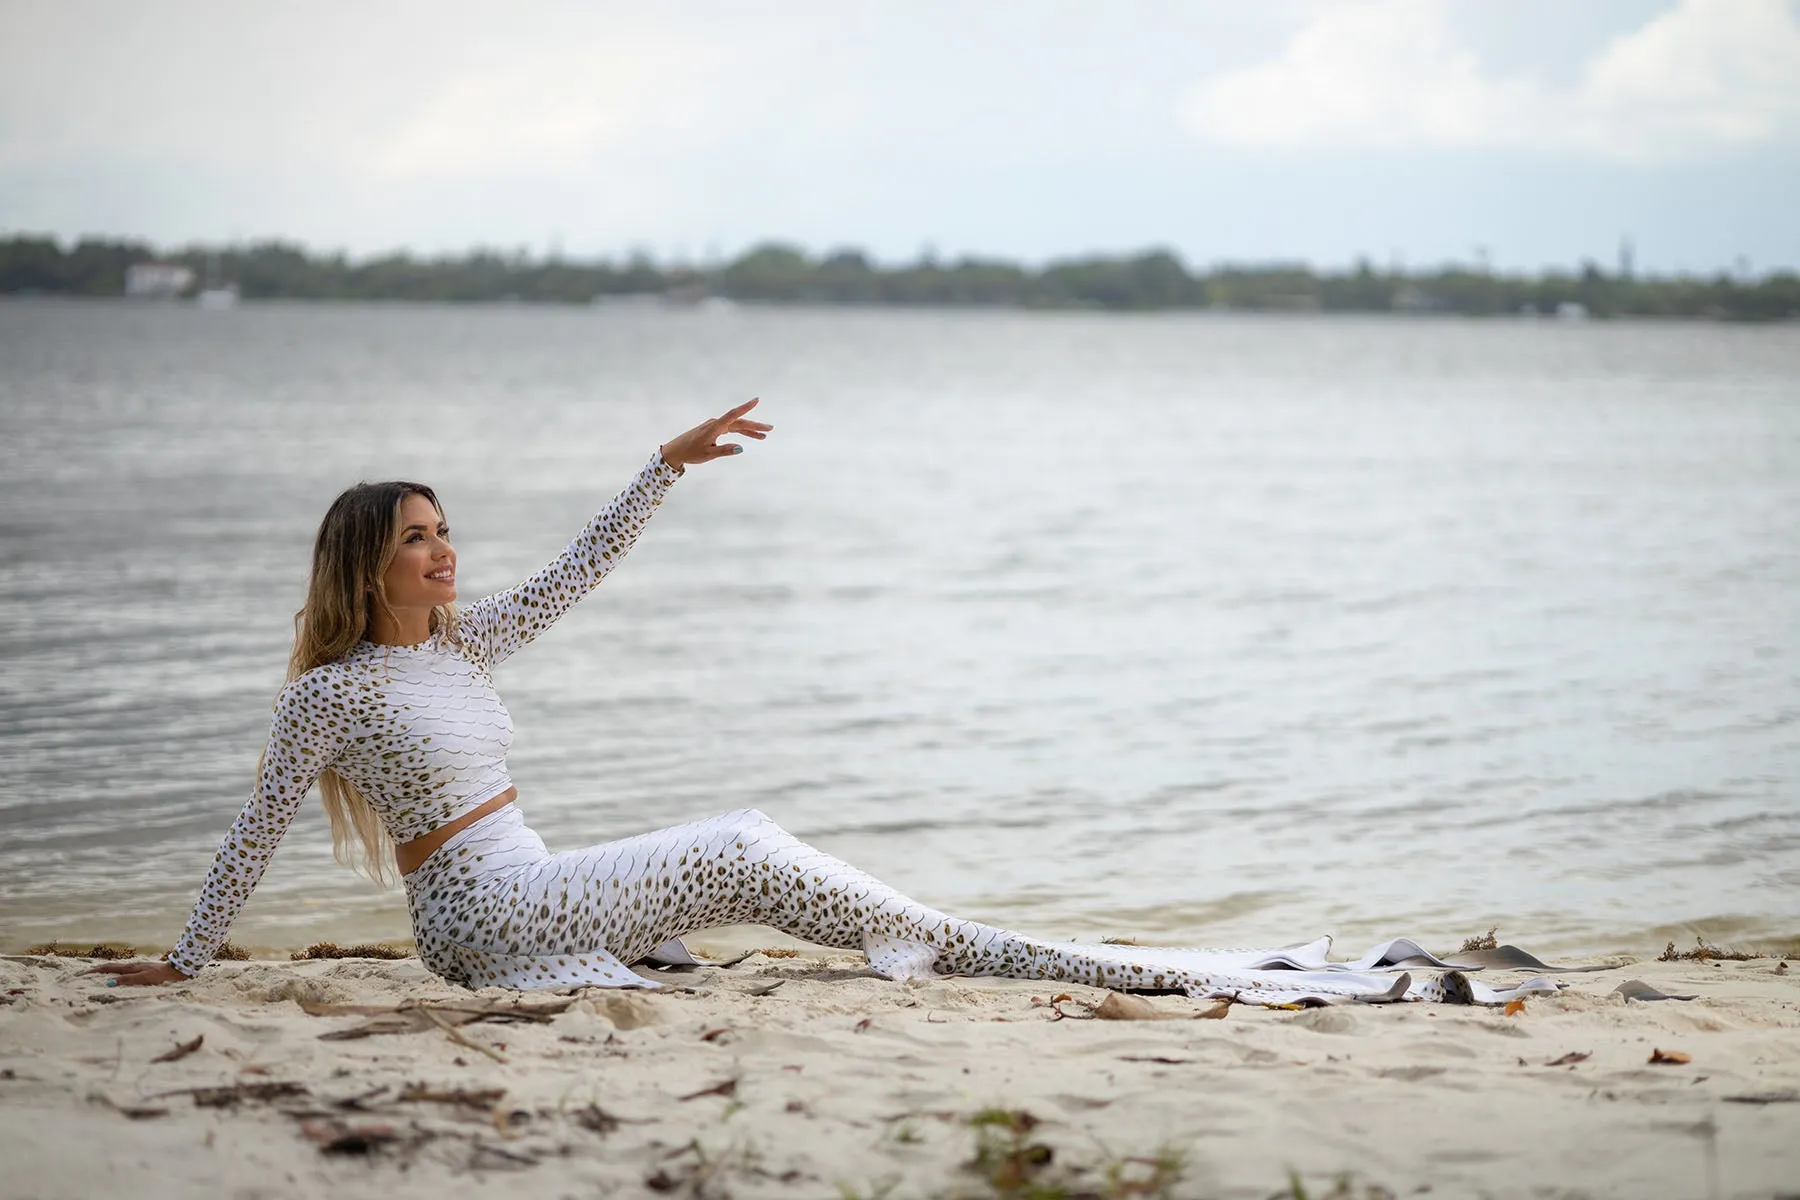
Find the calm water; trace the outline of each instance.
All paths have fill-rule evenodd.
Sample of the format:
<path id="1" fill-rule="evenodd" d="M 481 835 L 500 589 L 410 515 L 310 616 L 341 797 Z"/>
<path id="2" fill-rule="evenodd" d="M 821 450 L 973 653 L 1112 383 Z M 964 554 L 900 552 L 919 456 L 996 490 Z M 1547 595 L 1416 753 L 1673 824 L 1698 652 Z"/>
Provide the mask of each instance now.
<path id="1" fill-rule="evenodd" d="M 1417 933 L 1445 944 L 1486 928 L 1543 951 L 1656 950 L 1666 938 L 1789 939 L 1800 924 L 1800 328 L 1172 316 L 251 306 L 232 312 L 14 300 L 0 316 L 0 944 L 58 935 L 173 940 L 220 836 L 247 794 L 302 593 L 311 531 L 334 493 L 359 477 L 419 477 L 440 490 L 460 546 L 465 600 L 505 585 L 543 562 L 668 436 L 739 399 L 759 394 L 778 434 L 738 459 L 689 472 L 621 571 L 498 677 L 519 729 L 513 768 L 528 817 L 553 846 L 573 846 L 747 805 L 934 905 L 1057 937 L 1116 932 L 1215 944 Z M 335 866 L 318 806 L 308 804 L 233 936 L 261 946 L 406 933 L 404 902 Z"/>

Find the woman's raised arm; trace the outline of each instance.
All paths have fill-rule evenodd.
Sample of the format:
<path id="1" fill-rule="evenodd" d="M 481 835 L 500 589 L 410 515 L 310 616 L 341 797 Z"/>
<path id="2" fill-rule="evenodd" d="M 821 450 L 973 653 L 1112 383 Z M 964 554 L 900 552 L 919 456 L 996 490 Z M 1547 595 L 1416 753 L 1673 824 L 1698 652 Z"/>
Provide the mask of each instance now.
<path id="1" fill-rule="evenodd" d="M 496 665 L 533 640 L 604 579 L 631 548 L 668 489 L 686 467 L 741 452 L 741 445 L 717 442 L 722 435 L 737 434 L 761 440 L 773 426 L 744 419 L 757 402 L 753 399 L 666 442 L 638 476 L 594 517 L 554 560 L 519 584 L 475 602 L 461 616 L 461 637 L 476 648 L 489 666 Z"/>

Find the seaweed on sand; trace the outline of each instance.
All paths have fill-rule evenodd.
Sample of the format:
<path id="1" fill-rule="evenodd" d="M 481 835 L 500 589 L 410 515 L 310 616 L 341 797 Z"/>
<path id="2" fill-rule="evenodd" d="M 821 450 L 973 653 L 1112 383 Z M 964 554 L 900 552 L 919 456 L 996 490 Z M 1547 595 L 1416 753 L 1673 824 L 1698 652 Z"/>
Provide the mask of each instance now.
<path id="1" fill-rule="evenodd" d="M 101 943 L 93 944 L 65 943 L 52 941 L 28 946 L 25 952 L 30 955 L 38 955 L 115 960 L 129 959 L 139 956 L 136 947 L 120 943 Z"/>
<path id="2" fill-rule="evenodd" d="M 1697 936 L 1695 948 L 1685 951 L 1677 951 L 1674 941 L 1670 941 L 1664 951 L 1656 960 L 1662 962 L 1723 960 L 1730 961 L 1744 961 L 1768 957 L 1760 952 L 1750 952 L 1710 945 Z"/>
<path id="3" fill-rule="evenodd" d="M 369 943 L 343 947 L 331 942 L 317 942 L 300 951 L 293 952 L 290 956 L 291 961 L 354 958 L 366 958 L 395 960 L 413 957 L 413 951 L 384 944 Z"/>

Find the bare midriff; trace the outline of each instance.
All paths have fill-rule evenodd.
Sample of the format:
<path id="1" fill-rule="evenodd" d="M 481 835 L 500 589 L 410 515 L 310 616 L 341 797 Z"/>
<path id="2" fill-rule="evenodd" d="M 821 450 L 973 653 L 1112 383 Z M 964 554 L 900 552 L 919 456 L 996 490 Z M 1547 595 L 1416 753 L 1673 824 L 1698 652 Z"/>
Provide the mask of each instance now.
<path id="1" fill-rule="evenodd" d="M 468 812 L 425 835 L 397 846 L 395 850 L 396 865 L 401 875 L 410 874 L 453 835 L 477 821 L 515 801 L 518 795 L 514 786 L 507 789 Z"/>

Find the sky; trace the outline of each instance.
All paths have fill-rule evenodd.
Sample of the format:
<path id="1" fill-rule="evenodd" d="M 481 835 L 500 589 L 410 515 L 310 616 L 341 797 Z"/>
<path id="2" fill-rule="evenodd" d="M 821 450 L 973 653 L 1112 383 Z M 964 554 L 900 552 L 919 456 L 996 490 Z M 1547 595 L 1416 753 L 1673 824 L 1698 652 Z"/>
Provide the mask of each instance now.
<path id="1" fill-rule="evenodd" d="M 1800 269 L 1800 0 L 780 0 L 649 4 L 594 0 L 382 0 L 0 0 L 0 234 L 121 235 L 164 246 L 280 238 L 359 257 L 401 248 L 431 254 L 485 247 L 586 259 L 642 251 L 664 262 L 706 263 L 776 239 L 817 252 L 855 246 L 884 263 L 970 255 L 1026 261 L 1167 247 L 1195 266 L 1292 260 L 1343 268 L 1360 258 L 1414 270 L 1457 261 L 1525 272 L 1595 260 L 1612 267 L 1628 238 L 1640 272 Z"/>

